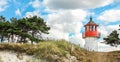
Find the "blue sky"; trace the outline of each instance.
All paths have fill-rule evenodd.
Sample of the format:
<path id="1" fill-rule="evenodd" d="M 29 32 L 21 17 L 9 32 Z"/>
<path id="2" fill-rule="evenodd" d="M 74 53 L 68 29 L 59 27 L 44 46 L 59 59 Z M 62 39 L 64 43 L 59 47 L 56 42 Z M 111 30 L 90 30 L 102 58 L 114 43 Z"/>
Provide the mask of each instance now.
<path id="1" fill-rule="evenodd" d="M 44 35 L 42 36 L 48 37 L 54 39 L 65 39 L 77 44 L 81 44 L 82 48 L 84 44 L 84 39 L 82 37 L 82 32 L 84 31 L 84 27 L 83 27 L 89 20 L 90 15 L 92 14 L 93 18 L 93 21 L 99 25 L 98 29 L 101 34 L 101 39 L 100 37 L 99 42 L 103 41 L 102 38 L 107 36 L 112 31 L 116 29 L 119 29 L 120 19 L 120 0 L 0 0 L 0 15 L 4 16 L 8 20 L 12 17 L 20 18 L 24 17 L 28 17 L 36 15 L 42 17 L 47 23 L 51 28 L 50 33 L 49 35 Z M 106 47 L 106 45 L 100 44 L 100 48 L 105 47 L 108 48 L 108 46 Z M 120 33 L 119 30 L 118 33 Z"/>

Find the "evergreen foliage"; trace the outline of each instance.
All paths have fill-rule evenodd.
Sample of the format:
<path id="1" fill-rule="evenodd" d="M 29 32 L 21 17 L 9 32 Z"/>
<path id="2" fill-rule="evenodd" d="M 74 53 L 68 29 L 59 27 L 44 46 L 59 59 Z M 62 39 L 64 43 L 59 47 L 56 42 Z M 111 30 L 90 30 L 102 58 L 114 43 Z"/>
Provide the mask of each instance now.
<path id="1" fill-rule="evenodd" d="M 9 20 L 11 21 L 8 21 L 4 18 L 6 17 L 0 16 L 0 36 L 1 42 L 3 42 L 5 37 L 6 38 L 8 39 L 8 42 L 10 42 L 10 38 L 13 39 L 11 41 L 14 42 L 14 36 L 18 36 L 20 38 L 16 41 L 19 42 L 24 42 L 25 43 L 27 38 L 33 42 L 31 43 L 35 42 L 39 42 L 38 41 L 42 40 L 42 38 L 39 38 L 35 35 L 38 34 L 39 34 L 39 37 L 41 37 L 41 35 L 42 33 L 49 34 L 48 32 L 50 29 L 51 28 L 47 26 L 45 21 L 41 18 L 37 16 L 29 17 L 30 18 L 27 17 L 18 19 L 13 17 Z"/>
<path id="2" fill-rule="evenodd" d="M 119 40 L 119 35 L 115 29 L 113 32 L 112 30 L 112 34 L 111 32 L 106 38 L 102 38 L 105 40 L 106 44 L 110 44 L 112 46 L 116 46 L 120 44 L 120 40 L 119 42 L 120 38 Z"/>

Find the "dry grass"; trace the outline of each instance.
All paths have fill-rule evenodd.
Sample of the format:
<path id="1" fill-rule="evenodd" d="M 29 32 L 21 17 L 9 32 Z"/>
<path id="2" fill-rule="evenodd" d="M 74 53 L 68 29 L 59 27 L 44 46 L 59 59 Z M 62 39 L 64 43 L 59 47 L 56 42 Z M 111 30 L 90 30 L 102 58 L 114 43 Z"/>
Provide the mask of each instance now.
<path id="1" fill-rule="evenodd" d="M 26 44 L 22 44 L 16 43 L 18 44 L 5 43 L 1 43 L 0 46 L 0 50 L 8 50 L 13 51 L 19 53 L 24 53 L 29 55 L 33 55 L 36 58 L 45 60 L 51 62 L 62 62 L 63 59 L 66 59 L 70 57 L 68 56 L 75 56 L 79 62 L 119 62 L 120 60 L 120 51 L 111 52 L 107 53 L 101 52 L 90 52 L 83 49 L 76 45 L 70 43 L 64 40 L 56 40 L 58 41 L 52 40 L 47 40 L 49 41 L 44 41 L 37 44 L 38 45 Z M 75 46 L 74 47 L 72 53 L 71 50 L 71 45 Z"/>
<path id="2" fill-rule="evenodd" d="M 56 40 L 58 41 L 52 40 L 47 40 L 49 41 L 44 41 L 37 44 L 38 45 L 27 44 L 23 44 L 15 43 L 17 44 L 13 43 L 1 43 L 0 46 L 0 50 L 8 50 L 13 51 L 19 53 L 25 53 L 26 54 L 35 56 L 37 58 L 43 59 L 51 61 L 55 61 L 59 60 L 60 61 L 62 57 L 63 59 L 67 58 L 68 55 L 72 56 L 71 55 L 75 56 L 76 53 L 76 56 L 78 52 L 79 53 L 82 49 L 81 49 L 77 46 L 68 42 L 64 40 Z M 75 54 L 72 54 L 70 53 L 71 45 L 74 45 L 74 47 L 76 50 L 77 53 L 74 52 Z M 83 55 L 83 52 L 82 53 Z"/>
<path id="3" fill-rule="evenodd" d="M 1 56 L 0 58 L 0 62 L 4 62 L 1 60 Z"/>

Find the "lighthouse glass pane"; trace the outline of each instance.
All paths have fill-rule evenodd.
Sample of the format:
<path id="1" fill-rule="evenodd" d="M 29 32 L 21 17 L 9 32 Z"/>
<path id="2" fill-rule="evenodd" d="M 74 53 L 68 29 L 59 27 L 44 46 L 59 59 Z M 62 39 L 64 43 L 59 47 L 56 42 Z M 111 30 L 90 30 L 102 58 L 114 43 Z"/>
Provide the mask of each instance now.
<path id="1" fill-rule="evenodd" d="M 90 27 L 90 31 L 94 31 L 94 26 L 90 26 L 89 29 Z"/>
<path id="2" fill-rule="evenodd" d="M 94 26 L 91 26 L 92 31 L 94 31 Z"/>

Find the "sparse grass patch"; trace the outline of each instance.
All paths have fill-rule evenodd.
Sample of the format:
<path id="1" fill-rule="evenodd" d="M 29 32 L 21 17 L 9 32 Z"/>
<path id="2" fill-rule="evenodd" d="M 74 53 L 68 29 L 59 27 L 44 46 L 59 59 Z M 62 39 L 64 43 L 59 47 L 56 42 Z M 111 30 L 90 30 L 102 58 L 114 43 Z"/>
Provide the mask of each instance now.
<path id="1" fill-rule="evenodd" d="M 34 51 L 35 47 L 35 45 L 29 44 L 25 44 L 15 43 L 17 44 L 13 43 L 1 43 L 0 46 L 0 50 L 10 50 L 15 52 L 24 53 L 31 54 L 35 53 L 31 51 Z"/>

